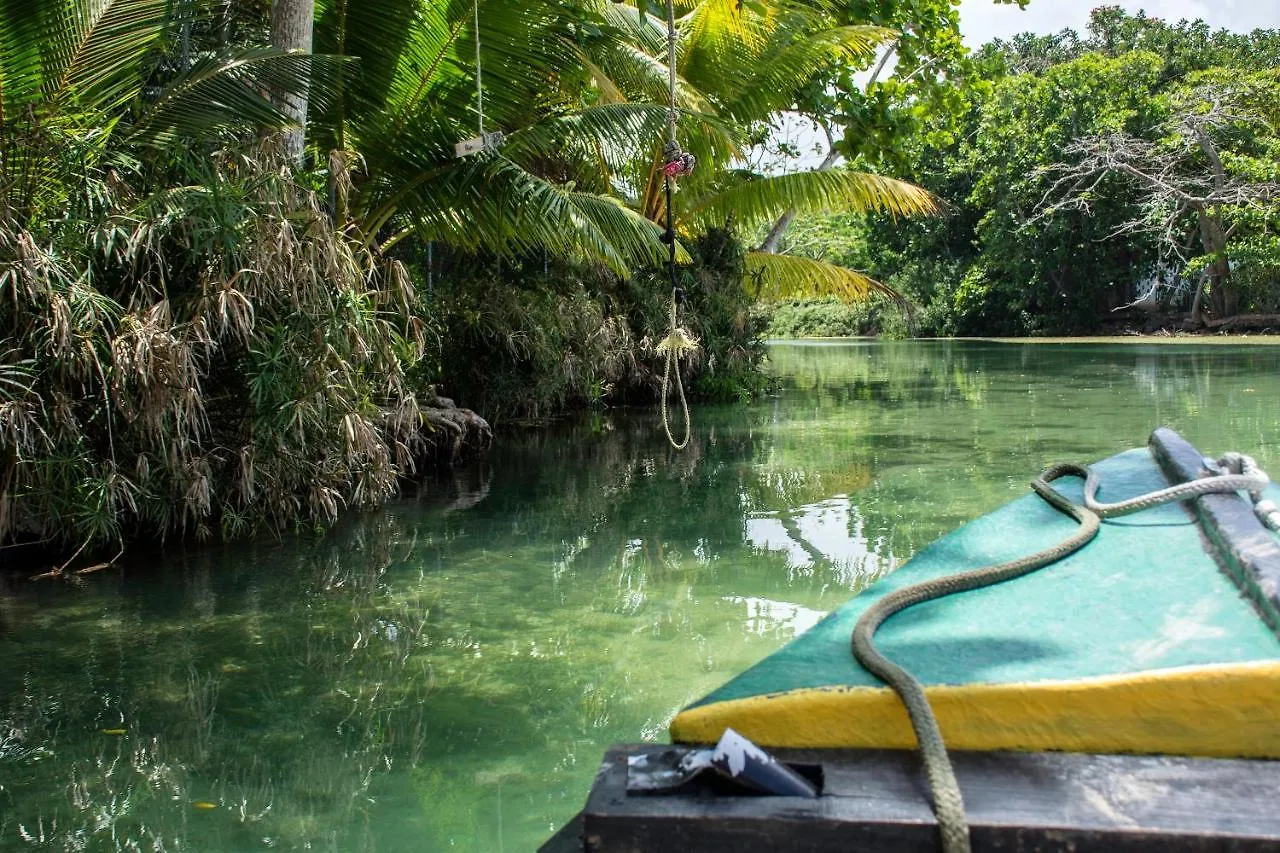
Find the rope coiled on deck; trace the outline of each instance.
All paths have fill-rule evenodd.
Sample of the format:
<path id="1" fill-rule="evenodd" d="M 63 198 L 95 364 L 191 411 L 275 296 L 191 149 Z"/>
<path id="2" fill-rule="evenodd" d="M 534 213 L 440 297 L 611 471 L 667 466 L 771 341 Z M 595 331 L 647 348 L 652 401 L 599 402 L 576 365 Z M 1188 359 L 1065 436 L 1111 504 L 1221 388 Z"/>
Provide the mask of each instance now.
<path id="1" fill-rule="evenodd" d="M 1115 503 L 1101 503 L 1096 499 L 1100 481 L 1096 472 L 1082 465 L 1062 464 L 1050 467 L 1030 484 L 1032 489 L 1055 509 L 1074 519 L 1080 526 L 1071 536 L 1050 548 L 1019 559 L 910 585 L 878 599 L 858 620 L 851 636 L 854 658 L 894 689 L 906 708 L 922 755 L 945 853 L 970 853 L 970 838 L 963 800 L 937 721 L 927 699 L 924 687 L 912 674 L 883 655 L 874 644 L 875 631 L 890 617 L 913 605 L 1016 578 L 1063 559 L 1088 544 L 1098 533 L 1102 518 L 1122 516 L 1165 504 L 1213 493 L 1248 491 L 1259 519 L 1274 530 L 1280 530 L 1280 512 L 1271 501 L 1262 499 L 1262 491 L 1271 481 L 1253 459 L 1240 453 L 1227 453 L 1215 463 L 1206 460 L 1205 477 Z M 1084 506 L 1077 505 L 1049 484 L 1064 476 L 1084 477 Z"/>

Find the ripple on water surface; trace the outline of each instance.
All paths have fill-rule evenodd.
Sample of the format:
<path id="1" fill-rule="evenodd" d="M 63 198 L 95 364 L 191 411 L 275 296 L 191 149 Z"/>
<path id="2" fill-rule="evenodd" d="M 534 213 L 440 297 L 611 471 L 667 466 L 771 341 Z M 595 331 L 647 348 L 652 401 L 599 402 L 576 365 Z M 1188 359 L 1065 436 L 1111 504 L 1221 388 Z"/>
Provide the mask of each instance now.
<path id="1" fill-rule="evenodd" d="M 139 556 L 125 573 L 90 574 L 78 587 L 0 581 L 0 849 L 207 851 L 294 849 L 342 851 L 529 851 L 579 808 L 604 748 L 612 742 L 662 738 L 673 712 L 761 658 L 941 533 L 1022 493 L 1039 468 L 1059 460 L 1089 461 L 1141 443 L 1156 424 L 1173 425 L 1208 453 L 1239 448 L 1280 469 L 1280 348 L 1251 346 L 940 343 L 781 345 L 770 348 L 781 391 L 748 407 L 696 407 L 694 441 L 684 454 L 667 449 L 654 412 L 613 412 L 536 434 L 508 436 L 489 462 L 376 513 L 349 517 L 327 536 Z"/>

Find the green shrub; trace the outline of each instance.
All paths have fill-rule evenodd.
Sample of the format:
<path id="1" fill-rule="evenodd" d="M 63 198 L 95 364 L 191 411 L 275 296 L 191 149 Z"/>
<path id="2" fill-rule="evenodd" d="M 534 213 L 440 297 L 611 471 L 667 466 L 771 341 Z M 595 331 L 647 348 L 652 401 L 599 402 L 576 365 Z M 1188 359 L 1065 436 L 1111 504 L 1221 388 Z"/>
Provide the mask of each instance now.
<path id="1" fill-rule="evenodd" d="M 404 376 L 423 348 L 423 326 L 405 321 L 414 296 L 402 265 L 375 261 L 364 247 L 335 230 L 316 193 L 297 184 L 288 168 L 243 154 L 183 164 L 182 181 L 163 192 L 139 193 L 142 177 L 122 167 L 67 171 L 70 203 L 60 216 L 26 225 L 0 221 L 0 335 L 0 539 L 43 539 L 65 547 L 120 545 L 133 536 L 232 535 L 334 521 L 342 506 L 375 504 L 395 491 L 399 475 L 412 469 L 420 422 L 416 399 Z"/>
<path id="2" fill-rule="evenodd" d="M 912 308 L 909 312 L 892 302 L 877 297 L 862 303 L 847 303 L 832 297 L 818 299 L 798 300 L 757 306 L 756 311 L 765 326 L 767 336 L 775 339 L 798 338 L 832 338 L 877 336 L 896 339 L 903 339 L 920 335 L 920 310 Z M 923 333 L 933 333 L 931 327 Z"/>
<path id="3" fill-rule="evenodd" d="M 640 270 L 624 281 L 601 268 L 571 265 L 537 258 L 512 263 L 458 256 L 446 258 L 432 278 L 439 283 L 429 308 L 441 326 L 437 357 L 414 374 L 418 384 L 436 383 L 446 393 L 495 422 L 540 420 L 585 407 L 657 401 L 662 385 L 663 360 L 654 350 L 668 332 L 670 293 L 666 270 Z M 680 282 L 686 294 L 680 321 L 700 342 L 700 352 L 683 362 L 682 377 L 691 397 L 703 399 L 737 399 L 758 392 L 762 388 L 763 326 L 753 314 L 741 283 L 742 249 L 728 233 L 716 231 L 691 245 L 694 263 L 680 270 Z"/>
<path id="4" fill-rule="evenodd" d="M 833 298 L 796 300 L 761 307 L 761 311 L 767 316 L 767 335 L 772 338 L 849 337 L 865 336 L 875 332 L 878 306 L 845 303 Z"/>

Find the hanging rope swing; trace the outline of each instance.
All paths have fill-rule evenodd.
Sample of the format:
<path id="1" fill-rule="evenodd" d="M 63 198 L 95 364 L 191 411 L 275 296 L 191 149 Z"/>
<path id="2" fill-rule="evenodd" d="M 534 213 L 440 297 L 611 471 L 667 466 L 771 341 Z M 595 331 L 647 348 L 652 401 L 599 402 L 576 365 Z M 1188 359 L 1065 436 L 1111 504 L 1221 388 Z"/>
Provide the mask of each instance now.
<path id="1" fill-rule="evenodd" d="M 668 334 L 657 346 L 657 352 L 665 357 L 661 399 L 661 412 L 664 430 L 671 445 L 679 451 L 688 445 L 691 434 L 690 414 L 679 367 L 680 357 L 697 351 L 699 343 L 691 333 L 679 325 L 679 310 L 684 300 L 684 293 L 677 280 L 677 257 L 673 202 L 673 185 L 677 178 L 691 174 L 696 164 L 696 157 L 682 151 L 676 139 L 677 118 L 676 62 L 678 32 L 675 23 L 674 0 L 666 0 L 669 90 L 667 139 L 663 151 L 663 175 L 665 198 L 666 228 L 662 239 L 668 246 L 668 268 L 671 290 Z M 677 440 L 673 431 L 668 401 L 673 374 L 684 423 L 683 439 Z"/>
<path id="2" fill-rule="evenodd" d="M 459 158 L 483 151 L 494 151 L 504 142 L 504 134 L 500 131 L 486 132 L 484 125 L 484 97 L 482 75 L 480 20 L 479 9 L 479 0 L 473 0 L 473 22 L 475 53 L 475 70 L 478 128 L 478 135 L 455 144 L 455 155 Z"/>

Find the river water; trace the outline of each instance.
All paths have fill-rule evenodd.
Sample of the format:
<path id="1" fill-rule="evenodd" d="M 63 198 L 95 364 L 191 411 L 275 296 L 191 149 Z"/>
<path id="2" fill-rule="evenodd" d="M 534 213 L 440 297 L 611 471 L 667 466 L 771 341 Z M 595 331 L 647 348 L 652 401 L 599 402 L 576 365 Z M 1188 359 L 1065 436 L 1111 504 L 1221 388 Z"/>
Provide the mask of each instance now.
<path id="1" fill-rule="evenodd" d="M 779 646 L 940 534 L 1021 494 L 1038 470 L 1055 461 L 1090 461 L 1142 443 L 1157 424 L 1174 426 L 1207 453 L 1239 448 L 1280 472 L 1280 347 L 1245 345 L 870 343 L 775 344 L 770 351 L 779 391 L 751 405 L 695 408 L 695 440 L 683 454 L 667 448 L 655 412 L 600 412 L 574 424 L 505 439 L 488 462 L 326 533 L 256 544 L 135 554 L 125 567 L 65 583 L 0 580 L 0 850 L 529 852 L 580 807 L 604 748 L 615 742 L 661 739 L 674 712 Z"/>

